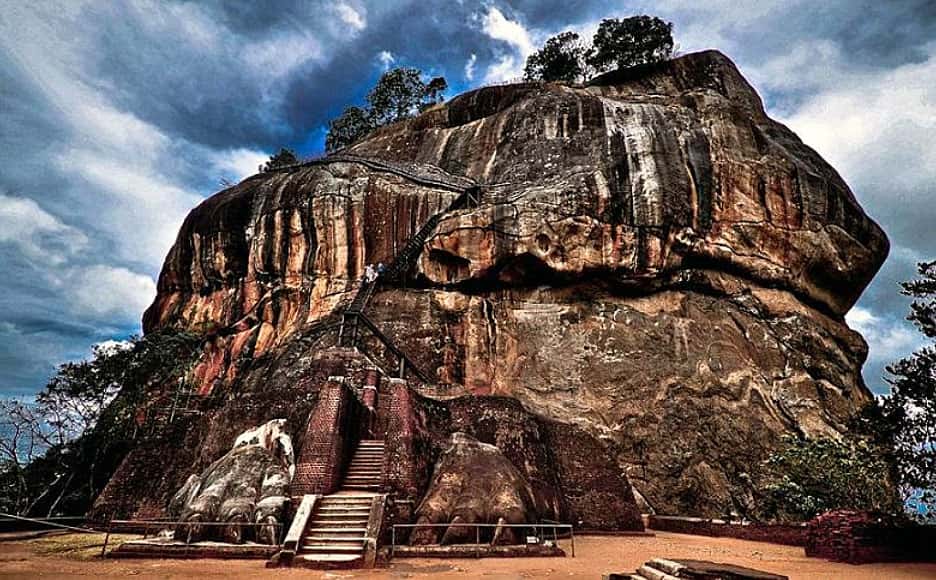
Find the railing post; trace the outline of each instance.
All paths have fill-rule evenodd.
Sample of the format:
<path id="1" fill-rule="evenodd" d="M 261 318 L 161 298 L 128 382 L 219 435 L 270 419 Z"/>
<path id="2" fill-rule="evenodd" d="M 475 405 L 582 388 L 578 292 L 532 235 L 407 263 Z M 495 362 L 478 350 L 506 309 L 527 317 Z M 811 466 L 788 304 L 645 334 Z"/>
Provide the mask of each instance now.
<path id="1" fill-rule="evenodd" d="M 390 559 L 392 560 L 394 556 L 395 552 L 395 544 L 396 530 L 396 526 L 395 523 L 392 527 L 392 535 L 391 542 Z"/>
<path id="2" fill-rule="evenodd" d="M 571 554 L 574 559 L 575 556 L 575 543 L 574 530 L 572 526 L 569 527 L 570 530 L 571 544 Z"/>
<path id="3" fill-rule="evenodd" d="M 480 525 L 476 523 L 475 525 L 476 535 L 476 542 L 475 546 L 476 558 L 480 558 Z"/>
<path id="4" fill-rule="evenodd" d="M 108 524 L 102 548 L 101 559 L 106 558 L 106 551 L 108 543 L 112 525 L 113 517 L 108 519 Z"/>

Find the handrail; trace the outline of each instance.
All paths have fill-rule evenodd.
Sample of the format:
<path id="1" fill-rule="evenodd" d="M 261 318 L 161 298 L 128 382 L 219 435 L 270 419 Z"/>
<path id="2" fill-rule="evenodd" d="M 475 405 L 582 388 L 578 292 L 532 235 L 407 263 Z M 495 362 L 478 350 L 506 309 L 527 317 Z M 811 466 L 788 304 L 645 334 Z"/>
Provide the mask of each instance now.
<path id="1" fill-rule="evenodd" d="M 547 528 L 553 530 L 553 539 L 558 544 L 558 539 L 557 530 L 563 530 L 568 529 L 570 535 L 571 547 L 571 556 L 575 558 L 575 546 L 574 529 L 572 524 L 544 523 L 531 523 L 515 524 L 505 523 L 497 524 L 460 522 L 456 523 L 450 522 L 448 523 L 426 523 L 404 524 L 393 524 L 391 528 L 391 541 L 390 558 L 393 558 L 396 545 L 396 532 L 397 528 L 409 529 L 430 527 L 434 528 L 445 527 L 443 528 L 454 527 L 475 528 L 476 534 L 476 545 L 480 545 L 480 530 L 483 528 L 525 528 L 542 529 Z"/>
<path id="2" fill-rule="evenodd" d="M 316 494 L 305 494 L 297 510 L 283 543 L 283 550 L 296 552 L 305 532 L 309 518 L 310 518 L 320 497 Z"/>
<path id="3" fill-rule="evenodd" d="M 396 175 L 422 185 L 460 192 L 477 185 L 461 185 L 421 176 L 382 160 L 351 154 L 335 154 L 321 158 L 275 168 L 267 173 L 292 171 L 301 168 L 338 163 L 357 163 L 378 171 L 382 171 Z"/>
<path id="4" fill-rule="evenodd" d="M 406 365 L 424 382 L 430 382 L 427 375 L 422 372 L 419 368 L 407 355 L 394 345 L 392 341 L 362 312 L 348 314 L 352 316 L 355 316 L 367 326 L 371 331 L 384 345 L 389 350 L 397 357 L 405 362 Z"/>

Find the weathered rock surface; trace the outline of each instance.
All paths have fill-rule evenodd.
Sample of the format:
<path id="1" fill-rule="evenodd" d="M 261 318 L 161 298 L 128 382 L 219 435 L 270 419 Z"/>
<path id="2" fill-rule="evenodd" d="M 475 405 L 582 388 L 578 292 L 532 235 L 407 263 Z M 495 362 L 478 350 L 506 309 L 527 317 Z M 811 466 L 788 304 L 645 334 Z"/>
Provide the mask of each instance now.
<path id="1" fill-rule="evenodd" d="M 784 433 L 840 433 L 853 413 L 871 398 L 859 375 L 867 347 L 842 319 L 886 257 L 888 242 L 879 227 L 865 215 L 839 174 L 785 127 L 767 117 L 758 96 L 724 55 L 706 52 L 605 77 L 587 87 L 530 84 L 488 88 L 471 92 L 412 120 L 386 127 L 352 148 L 354 154 L 387 161 L 397 171 L 349 161 L 316 164 L 255 176 L 207 200 L 188 217 L 159 277 L 159 294 L 143 320 L 146 330 L 173 325 L 207 333 L 205 354 L 193 374 L 203 393 L 283 388 L 303 379 L 289 366 L 323 344 L 299 341 L 349 300 L 366 263 L 389 262 L 428 217 L 444 209 L 467 183 L 484 184 L 481 205 L 447 214 L 429 237 L 417 264 L 417 287 L 385 289 L 373 298 L 368 315 L 429 374 L 468 393 L 508 395 L 549 420 L 572 424 L 604 440 L 639 491 L 660 512 L 713 515 L 754 508 L 756 484 L 750 471 Z"/>

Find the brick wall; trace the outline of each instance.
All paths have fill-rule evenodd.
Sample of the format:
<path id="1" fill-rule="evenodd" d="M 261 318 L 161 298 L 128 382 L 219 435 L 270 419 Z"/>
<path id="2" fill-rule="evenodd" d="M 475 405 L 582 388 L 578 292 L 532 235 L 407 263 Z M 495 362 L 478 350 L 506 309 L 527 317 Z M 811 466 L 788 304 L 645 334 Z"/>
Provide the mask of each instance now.
<path id="1" fill-rule="evenodd" d="M 309 417 L 296 466 L 296 474 L 290 489 L 292 495 L 333 493 L 339 487 L 345 470 L 360 439 L 362 419 L 364 409 L 351 389 L 341 378 L 331 377 L 320 391 L 317 403 Z"/>
<path id="2" fill-rule="evenodd" d="M 805 548 L 807 556 L 855 564 L 895 561 L 936 561 L 936 526 L 911 525 L 864 512 L 846 511 L 833 511 L 819 516 L 809 523 Z"/>
<path id="3" fill-rule="evenodd" d="M 433 448 L 432 434 L 427 425 L 428 414 L 432 412 L 433 403 L 419 396 L 401 379 L 390 379 L 388 386 L 386 418 L 385 453 L 383 477 L 384 492 L 396 495 L 397 499 L 419 501 L 426 489 L 436 454 Z"/>
<path id="4" fill-rule="evenodd" d="M 752 541 L 768 542 L 778 544 L 796 546 L 804 546 L 806 542 L 807 529 L 806 525 L 795 525 L 748 523 L 744 524 L 699 518 L 671 516 L 663 516 L 651 515 L 649 519 L 649 528 L 654 530 L 717 537 L 728 537 Z"/>

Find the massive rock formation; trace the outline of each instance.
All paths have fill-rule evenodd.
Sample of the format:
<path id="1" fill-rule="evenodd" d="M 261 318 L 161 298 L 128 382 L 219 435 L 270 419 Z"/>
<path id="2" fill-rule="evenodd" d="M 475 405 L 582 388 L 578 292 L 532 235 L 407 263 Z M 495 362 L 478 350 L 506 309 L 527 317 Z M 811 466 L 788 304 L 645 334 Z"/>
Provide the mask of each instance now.
<path id="1" fill-rule="evenodd" d="M 429 217 L 444 210 L 467 186 L 480 185 L 481 203 L 445 214 L 427 238 L 407 287 L 382 287 L 369 305 L 369 316 L 434 381 L 454 385 L 449 391 L 513 397 L 531 412 L 600 437 L 652 508 L 669 513 L 715 514 L 756 508 L 756 465 L 785 433 L 838 433 L 870 396 L 859 375 L 867 347 L 842 319 L 884 260 L 889 246 L 883 232 L 864 213 L 840 175 L 784 126 L 766 117 L 760 98 L 726 57 L 713 51 L 601 77 L 586 87 L 528 84 L 486 88 L 464 94 L 411 120 L 385 127 L 344 153 L 349 155 L 255 176 L 206 200 L 188 216 L 160 276 L 158 297 L 144 317 L 145 330 L 174 326 L 205 333 L 205 353 L 191 375 L 203 393 L 258 392 L 296 386 L 314 372 L 326 323 L 351 300 L 366 263 L 390 262 Z"/>

